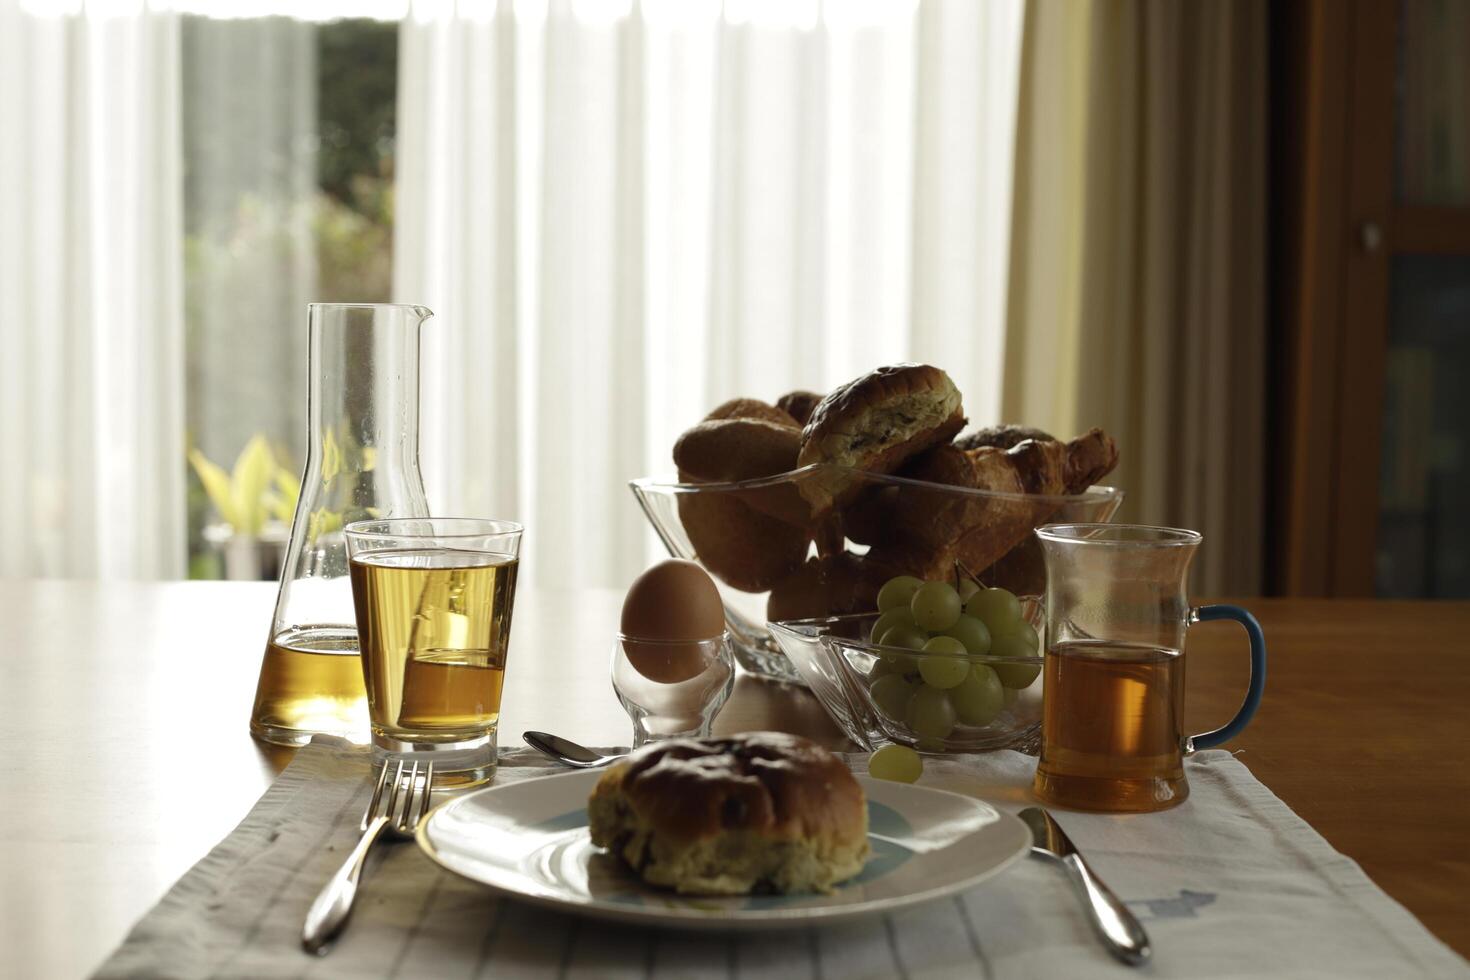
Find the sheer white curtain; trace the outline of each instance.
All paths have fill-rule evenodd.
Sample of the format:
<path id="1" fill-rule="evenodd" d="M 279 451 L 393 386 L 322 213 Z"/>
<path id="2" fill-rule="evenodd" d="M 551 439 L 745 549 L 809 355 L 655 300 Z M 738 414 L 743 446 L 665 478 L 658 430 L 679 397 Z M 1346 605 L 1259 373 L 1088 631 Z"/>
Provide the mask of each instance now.
<path id="1" fill-rule="evenodd" d="M 181 576 L 184 562 L 183 416 L 178 24 L 175 16 L 126 5 L 76 4 L 80 11 L 58 15 L 56 5 L 0 0 L 0 240 L 0 575 L 158 577 Z"/>
<path id="2" fill-rule="evenodd" d="M 995 421 L 999 405 L 1021 1 L 717 2 L 415 3 L 401 33 L 394 293 L 440 313 L 426 340 L 423 446 L 431 504 L 437 511 L 516 516 L 530 523 L 526 572 L 545 584 L 612 584 L 625 581 L 654 553 L 625 481 L 672 469 L 667 456 L 677 434 L 719 401 L 740 394 L 772 399 L 794 386 L 824 390 L 879 363 L 912 357 L 943 365 L 961 385 L 972 420 Z"/>

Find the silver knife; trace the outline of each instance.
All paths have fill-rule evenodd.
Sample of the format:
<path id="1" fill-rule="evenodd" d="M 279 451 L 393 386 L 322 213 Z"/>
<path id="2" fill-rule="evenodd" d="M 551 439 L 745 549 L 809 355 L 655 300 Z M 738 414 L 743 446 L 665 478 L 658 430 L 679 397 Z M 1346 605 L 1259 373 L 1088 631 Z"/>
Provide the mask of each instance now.
<path id="1" fill-rule="evenodd" d="M 1149 939 L 1142 926 L 1124 904 L 1095 874 L 1075 846 L 1048 812 L 1038 807 L 1028 807 L 1017 814 L 1028 825 L 1033 837 L 1031 853 L 1060 863 L 1082 900 L 1094 929 L 1108 951 L 1123 963 L 1134 967 L 1145 963 L 1151 955 Z"/>

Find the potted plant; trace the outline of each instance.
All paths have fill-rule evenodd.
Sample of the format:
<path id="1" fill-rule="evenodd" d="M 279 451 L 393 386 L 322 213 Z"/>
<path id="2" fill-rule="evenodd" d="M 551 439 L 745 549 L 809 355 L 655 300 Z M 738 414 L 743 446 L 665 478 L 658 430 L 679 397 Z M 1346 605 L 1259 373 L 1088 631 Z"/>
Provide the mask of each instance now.
<path id="1" fill-rule="evenodd" d="M 300 478 L 279 464 L 264 435 L 257 433 L 244 446 L 229 472 L 207 458 L 197 447 L 190 450 L 187 456 L 220 520 L 204 528 L 203 537 L 221 553 L 226 580 L 275 580 L 279 575 L 290 527 L 300 493 Z"/>

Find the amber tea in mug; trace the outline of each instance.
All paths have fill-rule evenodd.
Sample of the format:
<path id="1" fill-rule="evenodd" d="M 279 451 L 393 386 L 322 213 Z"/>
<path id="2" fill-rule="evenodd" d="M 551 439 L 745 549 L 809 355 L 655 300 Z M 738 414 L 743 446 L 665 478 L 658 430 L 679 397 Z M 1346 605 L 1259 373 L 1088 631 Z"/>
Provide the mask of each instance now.
<path id="1" fill-rule="evenodd" d="M 1258 623 L 1244 609 L 1223 605 L 1188 607 L 1185 590 L 1188 567 L 1201 538 L 1196 532 L 1162 528 L 1104 525 L 1051 525 L 1038 530 L 1047 564 L 1047 648 L 1044 660 L 1042 746 L 1033 790 L 1046 802 L 1071 808 L 1111 812 L 1145 812 L 1180 804 L 1189 795 L 1183 759 L 1196 749 L 1221 744 L 1242 730 L 1256 709 L 1264 682 L 1265 650 Z M 1183 636 L 1190 623 L 1229 618 L 1245 625 L 1251 640 L 1252 673 L 1249 691 L 1240 712 L 1225 728 L 1190 738 L 1183 729 L 1185 661 Z"/>
<path id="2" fill-rule="evenodd" d="M 1186 793 L 1179 742 L 1183 703 L 1183 662 L 1179 651 L 1145 645 L 1084 640 L 1058 643 L 1045 653 L 1043 726 L 1050 779 L 1067 783 L 1064 791 L 1075 806 L 1110 810 L 1128 805 L 1139 786 L 1150 800 L 1160 795 L 1181 800 Z"/>

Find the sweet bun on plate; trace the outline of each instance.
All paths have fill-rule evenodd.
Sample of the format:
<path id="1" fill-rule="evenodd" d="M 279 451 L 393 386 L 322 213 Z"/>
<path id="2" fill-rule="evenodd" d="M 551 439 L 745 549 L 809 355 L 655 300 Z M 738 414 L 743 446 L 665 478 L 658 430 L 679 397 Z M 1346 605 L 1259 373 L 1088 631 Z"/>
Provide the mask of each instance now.
<path id="1" fill-rule="evenodd" d="M 825 463 L 877 473 L 891 473 L 911 457 L 935 445 L 948 442 L 965 425 L 960 393 L 946 373 L 933 366 L 907 363 L 878 368 L 832 391 L 816 406 L 803 431 L 798 466 Z M 836 472 L 805 482 L 801 489 L 819 516 L 846 502 L 854 490 L 852 476 Z"/>
<path id="2" fill-rule="evenodd" d="M 781 733 L 759 732 L 722 738 L 676 739 L 649 744 L 603 774 L 587 803 L 592 843 L 605 848 L 645 881 L 687 895 L 824 892 L 859 873 L 870 854 L 867 833 L 867 809 L 862 788 L 840 759 L 807 739 Z"/>

